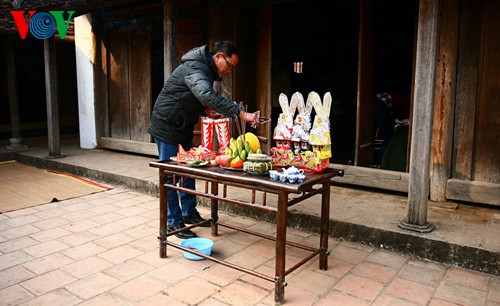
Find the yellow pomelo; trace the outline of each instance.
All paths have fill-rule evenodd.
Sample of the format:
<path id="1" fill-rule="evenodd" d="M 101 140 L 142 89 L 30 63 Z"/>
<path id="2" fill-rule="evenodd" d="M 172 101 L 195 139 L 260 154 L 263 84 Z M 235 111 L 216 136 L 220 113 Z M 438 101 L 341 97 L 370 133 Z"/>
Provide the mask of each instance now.
<path id="1" fill-rule="evenodd" d="M 256 152 L 258 148 L 259 150 L 260 148 L 260 142 L 256 135 L 250 132 L 246 132 L 248 133 L 245 133 L 245 141 L 248 141 L 251 148 L 253 152 Z"/>

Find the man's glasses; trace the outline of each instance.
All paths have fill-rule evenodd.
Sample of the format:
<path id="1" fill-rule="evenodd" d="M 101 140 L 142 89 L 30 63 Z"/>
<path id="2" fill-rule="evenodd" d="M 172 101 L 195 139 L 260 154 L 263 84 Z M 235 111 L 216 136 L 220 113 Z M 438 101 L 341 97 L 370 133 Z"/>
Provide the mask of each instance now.
<path id="1" fill-rule="evenodd" d="M 227 65 L 230 69 L 233 69 L 234 67 L 234 65 L 229 62 L 223 54 L 221 54 Z"/>

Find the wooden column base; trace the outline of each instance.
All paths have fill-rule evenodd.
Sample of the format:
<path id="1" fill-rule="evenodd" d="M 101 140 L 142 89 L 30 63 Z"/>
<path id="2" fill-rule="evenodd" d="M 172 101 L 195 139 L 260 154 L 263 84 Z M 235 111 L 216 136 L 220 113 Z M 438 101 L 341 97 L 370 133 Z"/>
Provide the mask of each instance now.
<path id="1" fill-rule="evenodd" d="M 414 231 L 422 233 L 427 233 L 432 231 L 435 227 L 436 226 L 432 224 L 427 222 L 423 225 L 413 224 L 408 223 L 404 221 L 401 221 L 398 225 L 400 228 Z"/>

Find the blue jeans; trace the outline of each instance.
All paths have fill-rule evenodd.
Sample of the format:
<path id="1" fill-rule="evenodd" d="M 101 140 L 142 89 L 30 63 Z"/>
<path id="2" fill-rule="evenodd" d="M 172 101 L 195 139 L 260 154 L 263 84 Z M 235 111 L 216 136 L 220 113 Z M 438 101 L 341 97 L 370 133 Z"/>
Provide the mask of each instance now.
<path id="1" fill-rule="evenodd" d="M 196 210 L 196 196 L 194 195 L 176 191 L 168 188 L 167 193 L 168 208 L 167 219 L 167 224 L 170 225 L 181 223 L 183 216 L 188 216 Z M 157 139 L 155 139 L 158 149 L 160 161 L 170 160 L 170 157 L 176 156 L 178 152 L 178 145 L 170 144 Z M 191 178 L 184 178 L 184 187 L 195 190 L 195 180 Z M 192 146 L 192 144 L 181 144 L 185 150 L 189 150 Z M 167 183 L 172 183 L 172 176 L 167 174 Z M 178 202 L 180 197 L 180 203 Z"/>

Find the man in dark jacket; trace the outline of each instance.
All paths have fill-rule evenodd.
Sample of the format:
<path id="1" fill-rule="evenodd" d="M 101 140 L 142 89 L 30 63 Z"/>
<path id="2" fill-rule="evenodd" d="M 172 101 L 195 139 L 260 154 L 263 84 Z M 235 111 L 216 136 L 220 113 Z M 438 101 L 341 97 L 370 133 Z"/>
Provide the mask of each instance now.
<path id="1" fill-rule="evenodd" d="M 194 127 L 200 116 L 208 108 L 228 117 L 234 118 L 239 117 L 255 126 L 259 124 L 258 112 L 252 114 L 241 111 L 237 103 L 227 99 L 214 91 L 213 84 L 215 80 L 219 80 L 237 66 L 239 59 L 238 50 L 231 41 L 216 42 L 214 49 L 210 52 L 206 45 L 192 49 L 182 56 L 182 64 L 176 68 L 166 81 L 162 90 L 156 99 L 148 131 L 153 136 L 158 147 L 160 160 L 168 160 L 172 157 L 177 155 L 179 143 L 185 150 L 189 150 L 192 146 Z M 167 230 L 172 231 L 184 228 L 186 224 L 192 224 L 204 221 L 196 208 L 196 196 L 180 192 L 180 207 L 177 191 L 168 189 L 167 194 L 168 203 Z M 187 230 L 176 234 L 176 237 L 183 239 L 197 237 L 192 231 Z M 184 178 L 184 184 L 185 188 L 195 189 L 195 179 Z M 202 226 L 211 226 L 206 223 Z M 172 179 L 167 176 L 167 181 Z"/>

